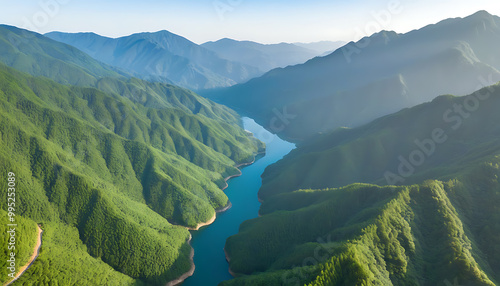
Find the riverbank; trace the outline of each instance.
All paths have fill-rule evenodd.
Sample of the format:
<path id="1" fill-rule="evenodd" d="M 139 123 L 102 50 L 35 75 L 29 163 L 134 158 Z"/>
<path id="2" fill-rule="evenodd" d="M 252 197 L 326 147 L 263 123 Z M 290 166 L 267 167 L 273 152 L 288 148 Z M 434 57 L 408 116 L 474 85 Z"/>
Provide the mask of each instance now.
<path id="1" fill-rule="evenodd" d="M 195 269 L 195 265 L 193 261 L 194 255 L 194 250 L 191 246 L 190 258 L 191 266 L 190 270 L 185 273 L 178 278 L 167 283 L 166 286 L 174 286 L 180 284 L 186 279 L 194 274 Z M 187 242 L 190 246 L 191 245 L 190 243 L 192 239 L 192 235 L 191 234 Z"/>
<path id="2" fill-rule="evenodd" d="M 228 263 L 229 264 L 230 262 L 230 258 L 227 253 L 225 248 L 224 247 L 224 252 L 226 260 Z M 228 271 L 231 275 L 232 276 L 236 278 L 237 277 L 236 273 L 235 273 L 231 270 L 230 266 L 228 266 Z"/>
<path id="3" fill-rule="evenodd" d="M 200 223 L 195 227 L 193 228 L 188 228 L 190 227 L 186 228 L 189 230 L 196 231 L 200 229 L 201 227 L 206 226 L 211 224 L 215 221 L 216 217 L 216 212 L 214 212 L 213 216 L 206 222 Z"/>
<path id="4" fill-rule="evenodd" d="M 191 266 L 190 270 L 182 275 L 178 278 L 174 280 L 167 282 L 166 286 L 173 286 L 181 284 L 185 280 L 193 275 L 195 270 L 194 255 L 194 248 L 191 248 L 190 260 Z M 195 228 L 187 228 L 191 231 L 197 231 L 202 227 L 207 226 L 213 223 L 216 219 L 217 213 L 221 213 L 227 211 L 232 207 L 232 203 L 228 199 L 228 204 L 223 208 L 215 211 L 214 215 L 208 221 L 203 223 L 199 223 Z M 243 166 L 247 166 L 255 163 L 256 159 L 258 155 L 265 154 L 265 151 L 254 154 L 254 158 L 251 162 L 243 163 L 239 164 L 234 167 L 238 169 L 238 174 L 232 175 L 225 178 L 224 179 L 226 185 L 220 190 L 224 190 L 228 188 L 229 185 L 228 182 L 230 179 L 238 177 L 242 175 L 242 171 L 239 168 Z M 190 244 L 192 238 L 191 234 L 188 243 Z"/>
<path id="5" fill-rule="evenodd" d="M 266 143 L 265 156 L 255 154 L 254 159 L 250 158 L 247 162 L 237 166 L 250 165 L 244 168 L 242 176 L 231 182 L 225 192 L 233 207 L 225 213 L 217 215 L 217 219 L 212 225 L 205 227 L 200 231 L 192 232 L 193 238 L 191 244 L 195 251 L 194 262 L 196 265 L 196 270 L 193 275 L 183 282 L 182 286 L 217 285 L 223 281 L 234 279 L 233 275 L 239 276 L 239 273 L 234 273 L 230 271 L 224 250 L 227 238 L 238 233 L 240 227 L 243 222 L 257 217 L 260 205 L 257 199 L 257 195 L 262 183 L 262 175 L 265 169 L 270 165 L 278 161 L 295 148 L 294 144 L 282 140 L 275 135 L 269 133 L 262 127 L 249 118 L 244 118 L 243 121 L 245 129 L 253 131 L 257 138 Z M 224 186 L 224 182 L 220 181 L 221 187 Z M 234 170 L 232 174 L 240 173 Z"/>
<path id="6" fill-rule="evenodd" d="M 265 154 L 265 150 L 264 152 L 261 152 L 254 154 L 253 159 L 251 162 L 243 163 L 239 164 L 234 167 L 238 169 L 238 174 L 232 175 L 225 178 L 224 177 L 225 185 L 221 190 L 223 191 L 228 188 L 229 185 L 228 182 L 230 179 L 238 177 L 242 175 L 242 171 L 238 168 L 250 165 L 254 163 L 258 155 Z M 215 211 L 214 215 L 206 222 L 200 223 L 195 227 L 193 228 L 188 228 L 189 230 L 196 231 L 200 229 L 201 227 L 210 225 L 214 222 L 216 218 L 216 214 L 219 213 L 226 211 L 232 207 L 232 203 L 228 200 L 228 204 L 223 208 Z"/>

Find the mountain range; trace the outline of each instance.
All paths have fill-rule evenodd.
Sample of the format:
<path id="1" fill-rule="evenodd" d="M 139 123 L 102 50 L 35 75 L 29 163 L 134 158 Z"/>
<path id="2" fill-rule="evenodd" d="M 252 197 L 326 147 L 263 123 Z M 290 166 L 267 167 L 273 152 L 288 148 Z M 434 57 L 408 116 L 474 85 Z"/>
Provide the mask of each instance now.
<path id="1" fill-rule="evenodd" d="M 224 89 L 211 91 L 203 94 L 217 101 L 228 105 L 252 117 L 269 129 L 290 140 L 301 141 L 320 132 L 330 131 L 340 127 L 353 127 L 413 105 L 429 101 L 441 94 L 451 94 L 464 95 L 500 80 L 500 59 L 496 47 L 500 42 L 500 18 L 481 10 L 470 17 L 450 19 L 403 34 L 387 31 L 383 31 L 355 42 L 351 42 L 327 56 L 314 58 L 303 64 L 273 70 L 260 77 L 239 85 Z M 276 123 L 278 113 L 287 118 Z"/>
<path id="2" fill-rule="evenodd" d="M 363 126 L 352 129 L 341 129 L 309 139 L 279 162 L 267 168 L 263 175 L 263 185 L 258 194 L 262 202 L 260 217 L 243 223 L 237 235 L 228 238 L 225 248 L 231 270 L 237 278 L 220 284 L 225 285 L 496 285 L 500 280 L 499 223 L 500 213 L 497 206 L 500 199 L 500 130 L 498 126 L 500 102 L 500 83 L 464 97 L 442 96 L 430 102 L 383 117 Z"/>
<path id="3" fill-rule="evenodd" d="M 90 33 L 51 33 L 44 35 L 0 24 L 0 173 L 15 179 L 16 264 L 25 265 L 32 254 L 38 227 L 43 228 L 43 245 L 35 263 L 17 280 L 15 285 L 164 285 L 194 270 L 190 231 L 214 221 L 217 212 L 232 206 L 224 191 L 228 178 L 242 174 L 237 167 L 254 161 L 256 154 L 265 152 L 266 145 L 243 128 L 239 112 L 252 117 L 278 135 L 297 142 L 297 148 L 264 170 L 257 199 L 262 202 L 258 217 L 241 223 L 238 233 L 228 238 L 224 249 L 231 273 L 235 278 L 218 285 L 421 285 L 425 286 L 474 285 L 494 286 L 500 283 L 500 97 L 500 18 L 482 10 L 468 17 L 449 19 L 403 34 L 383 31 L 351 43 L 326 42 L 267 45 L 228 39 L 198 45 L 170 32 L 144 33 L 113 39 Z M 0 283 L 7 283 L 10 249 L 0 249 Z M 0 240 L 6 241 L 10 225 L 0 223 Z M 12 211 L 5 203 L 0 209 L 0 216 L 7 218 Z M 185 87 L 203 91 L 204 98 Z M 4 201 L 9 201 L 8 191 L 0 194 Z"/>
<path id="4" fill-rule="evenodd" d="M 209 42 L 202 44 L 202 46 L 217 53 L 220 57 L 234 62 L 238 62 L 259 68 L 263 73 L 276 68 L 283 68 L 290 65 L 302 64 L 308 60 L 321 55 L 325 55 L 325 53 L 332 52 L 337 48 L 341 46 L 343 42 L 328 42 L 328 41 L 313 43 L 297 43 L 291 44 L 287 43 L 271 44 L 266 45 L 250 41 L 238 41 L 226 38 L 213 42 Z"/>
<path id="5" fill-rule="evenodd" d="M 230 203 L 222 190 L 226 185 L 225 178 L 240 173 L 235 165 L 253 160 L 254 153 L 263 151 L 264 145 L 242 129 L 240 117 L 233 111 L 199 96 L 188 90 L 168 84 L 141 80 L 97 61 L 77 49 L 35 33 L 3 25 L 0 29 L 0 49 L 2 53 L 0 65 L 0 168 L 4 174 L 14 173 L 18 181 L 16 218 L 20 226 L 18 238 L 18 264 L 29 259 L 31 239 L 36 232 L 36 224 L 41 224 L 44 230 L 42 254 L 32 268 L 16 282 L 21 285 L 35 281 L 39 285 L 58 283 L 65 285 L 124 285 L 161 284 L 179 277 L 191 268 L 189 238 L 189 230 L 214 219 L 215 211 L 228 207 Z M 7 262 L 2 258 L 1 283 L 7 282 Z M 8 233 L 3 223 L 1 234 Z M 1 196 L 7 201 L 7 192 Z M 7 247 L 1 253 L 7 256 Z"/>
<path id="6" fill-rule="evenodd" d="M 76 47 L 99 61 L 121 68 L 138 77 L 149 80 L 170 83 L 192 89 L 201 89 L 230 86 L 247 80 L 261 74 L 257 68 L 221 58 L 215 53 L 196 44 L 182 37 L 167 31 L 160 31 L 155 33 L 141 33 L 115 39 L 105 37 L 92 33 L 78 33 L 74 34 L 54 32 L 45 35 L 50 38 Z"/>

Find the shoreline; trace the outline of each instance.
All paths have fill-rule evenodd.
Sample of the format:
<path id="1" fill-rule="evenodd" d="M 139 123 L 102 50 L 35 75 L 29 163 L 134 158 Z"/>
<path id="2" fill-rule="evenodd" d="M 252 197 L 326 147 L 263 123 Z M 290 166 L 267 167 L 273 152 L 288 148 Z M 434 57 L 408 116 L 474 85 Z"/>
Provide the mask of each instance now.
<path id="1" fill-rule="evenodd" d="M 180 284 L 184 282 L 185 280 L 193 275 L 195 270 L 194 257 L 194 248 L 191 247 L 190 260 L 191 264 L 191 268 L 185 273 L 180 276 L 180 277 L 166 283 L 166 286 L 175 286 Z M 239 168 L 243 166 L 247 166 L 255 163 L 256 159 L 259 154 L 264 154 L 267 152 L 263 151 L 264 152 L 259 152 L 254 154 L 252 162 L 243 163 L 237 164 L 239 165 L 234 166 L 239 172 L 238 174 L 232 175 L 225 178 L 224 179 L 226 185 L 220 189 L 223 191 L 228 188 L 229 185 L 228 182 L 230 179 L 241 176 L 243 172 Z M 196 228 L 186 228 L 191 231 L 198 231 L 201 227 L 211 225 L 216 219 L 216 214 L 226 211 L 232 207 L 232 203 L 228 200 L 228 204 L 222 209 L 216 210 L 212 218 L 208 222 L 198 224 Z M 191 243 L 192 236 L 190 233 L 190 237 L 187 243 L 191 246 L 190 241 Z M 234 278 L 234 274 L 229 267 L 229 272 Z M 224 252 L 226 256 L 226 261 L 228 258 L 226 252 L 224 248 Z"/>
<path id="2" fill-rule="evenodd" d="M 228 200 L 228 203 L 224 208 L 216 210 L 216 213 L 220 213 L 224 212 L 228 210 L 232 207 L 232 203 Z"/>
<path id="3" fill-rule="evenodd" d="M 236 278 L 237 276 L 237 274 L 232 271 L 230 267 L 231 266 L 228 266 L 228 271 L 231 275 L 232 276 L 234 277 L 232 278 Z M 230 258 L 227 253 L 225 248 L 224 247 L 224 252 L 226 260 L 228 263 L 229 264 L 230 262 Z"/>
<path id="4" fill-rule="evenodd" d="M 217 212 L 214 212 L 213 216 L 207 221 L 205 222 L 199 223 L 196 227 L 192 228 L 188 227 L 187 229 L 189 230 L 196 231 L 200 229 L 201 227 L 206 226 L 211 224 L 215 221 Z"/>
<path id="5" fill-rule="evenodd" d="M 193 275 L 195 270 L 195 265 L 193 261 L 194 255 L 194 249 L 191 247 L 190 258 L 191 264 L 191 268 L 187 272 L 183 274 L 178 278 L 174 280 L 170 281 L 166 283 L 166 286 L 174 286 L 180 284 L 186 279 Z M 191 242 L 192 238 L 192 237 L 191 233 L 187 243 L 191 246 L 190 242 Z"/>

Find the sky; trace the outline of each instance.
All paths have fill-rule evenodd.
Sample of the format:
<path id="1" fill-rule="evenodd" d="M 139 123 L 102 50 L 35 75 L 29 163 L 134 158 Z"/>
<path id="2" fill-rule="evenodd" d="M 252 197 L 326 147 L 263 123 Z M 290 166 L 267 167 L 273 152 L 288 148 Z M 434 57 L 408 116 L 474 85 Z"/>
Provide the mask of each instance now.
<path id="1" fill-rule="evenodd" d="M 53 31 L 72 32 L 94 32 L 103 36 L 116 37 L 124 36 L 139 32 L 151 32 L 166 30 L 185 37 L 198 44 L 223 38 L 254 41 L 262 43 L 333 41 L 341 40 L 346 41 L 356 40 L 382 30 L 393 30 L 401 34 L 447 18 L 467 16 L 483 9 L 500 17 L 500 0 L 354 0 L 348 1 L 328 0 L 276 0 L 144 0 L 140 1 L 124 0 L 26 0 L 20 1 L 0 0 L 0 23 L 24 28 L 41 33 Z"/>

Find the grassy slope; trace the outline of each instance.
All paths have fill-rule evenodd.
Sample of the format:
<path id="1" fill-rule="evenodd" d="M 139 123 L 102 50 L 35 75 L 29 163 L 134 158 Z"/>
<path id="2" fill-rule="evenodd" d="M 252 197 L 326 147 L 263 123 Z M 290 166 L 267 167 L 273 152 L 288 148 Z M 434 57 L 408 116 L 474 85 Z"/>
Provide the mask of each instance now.
<path id="1" fill-rule="evenodd" d="M 266 170 L 260 195 L 264 200 L 261 210 L 262 217 L 242 223 L 239 234 L 228 239 L 226 244 L 231 270 L 244 276 L 220 285 L 303 285 L 447 285 L 455 283 L 462 285 L 495 285 L 500 279 L 499 223 L 500 175 L 500 158 L 498 120 L 498 107 L 500 103 L 500 86 L 496 85 L 478 92 L 491 95 L 486 101 L 481 101 L 478 109 L 470 114 L 456 131 L 450 128 L 453 124 L 442 121 L 444 112 L 455 104 L 462 104 L 478 93 L 465 97 L 442 96 L 431 102 L 380 119 L 360 128 L 339 130 L 316 138 L 298 148 L 281 161 Z M 381 187 L 373 185 L 356 184 L 336 189 L 330 188 L 350 184 L 357 181 L 386 184 L 383 173 L 387 170 L 397 173 L 399 155 L 406 156 L 416 149 L 415 139 L 429 138 L 434 128 L 442 128 L 449 137 L 416 169 L 414 174 L 396 187 Z"/>
<path id="2" fill-rule="evenodd" d="M 104 93 L 95 89 L 60 85 L 46 79 L 34 78 L 1 65 L 0 70 L 0 163 L 2 175 L 13 170 L 21 182 L 18 187 L 19 215 L 43 224 L 48 238 L 37 263 L 27 274 L 23 284 L 38 283 L 77 281 L 88 284 L 104 275 L 118 284 L 136 283 L 130 277 L 155 284 L 173 279 L 189 269 L 189 245 L 185 242 L 189 236 L 187 229 L 170 223 L 193 226 L 210 218 L 216 209 L 227 205 L 227 198 L 220 188 L 223 184 L 223 176 L 236 173 L 235 161 L 250 159 L 258 144 L 239 127 L 236 115 L 228 110 L 184 91 L 173 88 L 163 97 L 157 94 L 157 101 L 170 108 L 156 108 L 148 107 L 112 93 Z M 70 261 L 82 261 L 84 266 L 75 273 L 70 272 Z M 68 234 L 61 237 L 60 232 Z"/>

